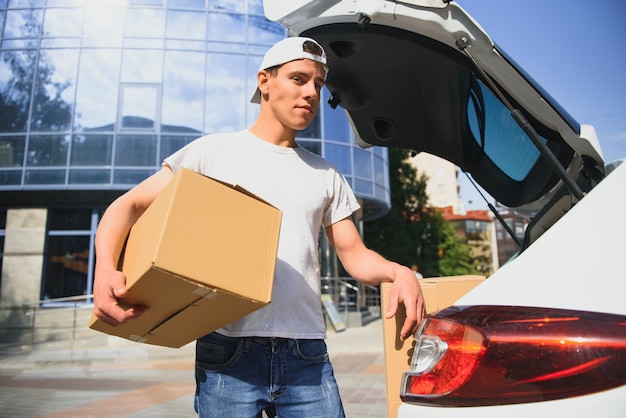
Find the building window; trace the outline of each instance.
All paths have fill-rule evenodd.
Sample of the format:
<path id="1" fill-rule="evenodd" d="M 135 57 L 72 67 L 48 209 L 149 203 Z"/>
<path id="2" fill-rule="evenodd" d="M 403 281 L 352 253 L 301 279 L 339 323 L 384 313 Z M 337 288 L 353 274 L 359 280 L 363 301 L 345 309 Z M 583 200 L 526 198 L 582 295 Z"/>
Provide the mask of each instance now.
<path id="1" fill-rule="evenodd" d="M 132 6 L 161 6 L 161 8 L 164 4 L 164 0 L 130 0 L 129 4 Z"/>
<path id="2" fill-rule="evenodd" d="M 353 173 L 352 172 L 351 149 L 349 145 L 344 145 L 327 142 L 325 144 L 325 157 L 330 161 L 335 164 L 342 174 L 349 176 Z"/>
<path id="3" fill-rule="evenodd" d="M 160 89 L 158 85 L 123 85 L 121 89 L 121 99 L 120 97 L 121 108 L 119 124 L 122 130 L 137 130 L 152 131 L 156 130 L 159 122 L 157 104 L 160 100 Z"/>
<path id="4" fill-rule="evenodd" d="M 320 155 L 322 155 L 322 146 L 321 142 L 317 141 L 298 141 L 299 146 L 300 146 L 315 154 Z"/>
<path id="5" fill-rule="evenodd" d="M 92 294 L 93 273 L 95 262 L 94 241 L 99 215 L 98 210 L 86 209 L 50 209 L 48 215 L 47 237 L 46 241 L 44 275 L 42 286 L 42 300 L 50 300 L 50 302 L 62 302 L 55 299 Z"/>

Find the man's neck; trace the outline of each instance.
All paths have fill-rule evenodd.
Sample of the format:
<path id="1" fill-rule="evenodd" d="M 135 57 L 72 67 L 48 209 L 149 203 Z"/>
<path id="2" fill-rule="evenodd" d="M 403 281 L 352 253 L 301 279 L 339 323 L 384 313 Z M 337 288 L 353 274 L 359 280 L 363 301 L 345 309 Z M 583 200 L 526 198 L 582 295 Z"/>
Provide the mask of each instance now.
<path id="1" fill-rule="evenodd" d="M 249 128 L 250 132 L 263 140 L 275 145 L 285 147 L 294 148 L 298 146 L 295 140 L 296 131 L 292 129 L 286 128 L 283 125 L 276 121 L 272 123 L 265 123 L 260 119 Z"/>

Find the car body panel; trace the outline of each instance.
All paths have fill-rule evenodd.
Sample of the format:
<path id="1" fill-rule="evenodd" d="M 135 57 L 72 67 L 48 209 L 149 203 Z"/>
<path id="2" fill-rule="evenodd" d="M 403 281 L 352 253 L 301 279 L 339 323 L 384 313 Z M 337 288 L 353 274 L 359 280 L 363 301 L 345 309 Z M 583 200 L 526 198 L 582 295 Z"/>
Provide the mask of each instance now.
<path id="1" fill-rule="evenodd" d="M 455 305 L 503 305 L 547 307 L 626 315 L 626 274 L 624 268 L 626 225 L 624 221 L 624 209 L 626 205 L 626 164 L 621 164 L 549 230 L 513 261 L 503 266 L 484 282 L 460 299 Z"/>
<path id="2" fill-rule="evenodd" d="M 483 407 L 437 407 L 416 405 L 404 403 L 398 408 L 398 418 L 498 418 L 559 417 L 571 416 L 576 417 L 583 416 L 587 413 L 593 413 L 594 418 L 622 417 L 626 408 L 626 390 L 623 387 L 598 393 L 592 395 L 569 398 L 562 400 L 511 405 L 502 405 Z"/>

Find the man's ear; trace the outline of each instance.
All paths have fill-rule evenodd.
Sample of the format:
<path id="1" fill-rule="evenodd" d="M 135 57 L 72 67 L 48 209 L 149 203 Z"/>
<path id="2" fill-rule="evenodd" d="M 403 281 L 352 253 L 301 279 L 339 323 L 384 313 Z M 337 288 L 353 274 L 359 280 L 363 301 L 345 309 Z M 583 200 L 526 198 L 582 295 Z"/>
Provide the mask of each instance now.
<path id="1" fill-rule="evenodd" d="M 269 94 L 269 83 L 270 75 L 268 71 L 264 70 L 260 70 L 257 75 L 257 79 L 258 87 L 261 93 L 261 96 L 265 96 L 265 95 Z"/>

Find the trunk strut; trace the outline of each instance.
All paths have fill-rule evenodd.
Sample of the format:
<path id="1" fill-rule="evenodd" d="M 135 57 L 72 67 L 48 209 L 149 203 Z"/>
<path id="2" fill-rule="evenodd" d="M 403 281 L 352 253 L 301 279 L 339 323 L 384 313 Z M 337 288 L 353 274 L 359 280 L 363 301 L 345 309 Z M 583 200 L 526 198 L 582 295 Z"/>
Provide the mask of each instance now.
<path id="1" fill-rule="evenodd" d="M 578 185 L 567 172 L 563 166 L 553 153 L 541 139 L 539 135 L 520 110 L 513 107 L 493 81 L 486 73 L 476 61 L 468 50 L 470 45 L 466 37 L 461 37 L 456 42 L 457 47 L 467 56 L 478 70 L 483 78 L 490 86 L 493 91 L 510 111 L 513 118 L 537 148 L 566 186 L 574 198 L 579 201 L 584 197 L 584 194 Z"/>

